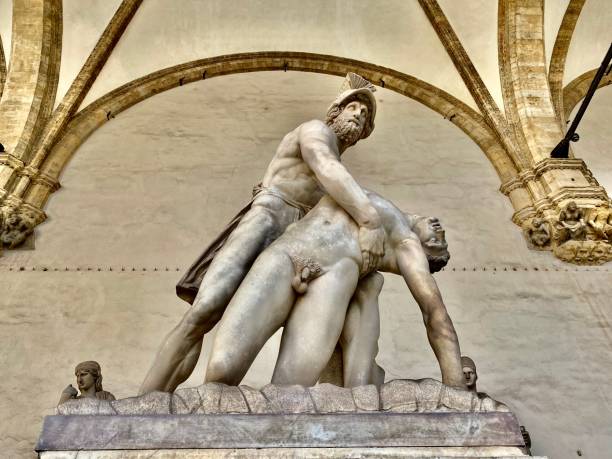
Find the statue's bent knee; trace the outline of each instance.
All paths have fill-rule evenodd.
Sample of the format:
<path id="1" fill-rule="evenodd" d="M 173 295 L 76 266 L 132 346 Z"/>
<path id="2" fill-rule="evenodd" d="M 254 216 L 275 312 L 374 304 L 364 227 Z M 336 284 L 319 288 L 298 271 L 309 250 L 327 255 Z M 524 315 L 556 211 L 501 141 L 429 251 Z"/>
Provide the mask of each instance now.
<path id="1" fill-rule="evenodd" d="M 380 272 L 375 272 L 370 274 L 359 282 L 364 284 L 367 289 L 370 289 L 377 294 L 382 290 L 384 282 L 384 277 Z"/>
<path id="2" fill-rule="evenodd" d="M 234 368 L 230 363 L 232 360 L 230 356 L 224 352 L 214 353 L 209 360 L 206 372 L 206 382 L 218 382 L 228 384 L 232 384 L 232 375 Z"/>
<path id="3" fill-rule="evenodd" d="M 202 298 L 198 298 L 184 316 L 183 323 L 194 328 L 206 327 L 211 322 L 215 323 L 219 321 L 224 311 L 224 304 L 220 301 L 210 301 L 210 299 Z"/>

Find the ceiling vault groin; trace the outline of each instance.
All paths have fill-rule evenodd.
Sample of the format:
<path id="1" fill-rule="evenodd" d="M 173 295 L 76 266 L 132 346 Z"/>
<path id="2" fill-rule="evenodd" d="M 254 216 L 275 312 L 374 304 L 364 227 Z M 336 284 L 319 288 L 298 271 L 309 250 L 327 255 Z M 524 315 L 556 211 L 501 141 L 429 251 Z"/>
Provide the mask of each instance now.
<path id="1" fill-rule="evenodd" d="M 586 0 L 570 0 L 564 15 L 555 40 L 549 67 L 548 78 L 551 95 L 552 100 L 557 117 L 563 127 L 567 118 L 563 115 L 564 109 L 563 94 L 564 96 L 563 83 L 564 73 L 568 51 L 575 27 L 583 7 Z"/>
<path id="2" fill-rule="evenodd" d="M 475 101 L 488 123 L 495 131 L 498 137 L 514 161 L 518 169 L 522 170 L 528 167 L 529 163 L 518 148 L 513 134 L 504 116 L 495 102 L 460 41 L 436 0 L 418 0 L 421 6 L 458 71 Z"/>

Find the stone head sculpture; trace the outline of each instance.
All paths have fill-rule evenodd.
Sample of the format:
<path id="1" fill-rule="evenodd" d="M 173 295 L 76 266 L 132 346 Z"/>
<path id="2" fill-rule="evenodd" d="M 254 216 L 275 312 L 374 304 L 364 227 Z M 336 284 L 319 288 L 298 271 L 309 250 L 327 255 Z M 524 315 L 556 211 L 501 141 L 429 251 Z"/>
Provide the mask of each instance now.
<path id="1" fill-rule="evenodd" d="M 101 366 L 96 361 L 86 361 L 78 364 L 75 368 L 75 375 L 77 378 L 77 383 L 81 396 L 85 397 L 92 393 L 95 398 L 95 392 L 99 392 L 103 391 L 102 384 Z M 95 390 L 91 390 L 92 386 Z"/>
<path id="2" fill-rule="evenodd" d="M 102 377 L 100 365 L 95 361 L 86 361 L 78 364 L 75 368 L 75 375 L 77 379 L 77 384 L 80 394 L 72 385 L 68 385 L 62 392 L 58 405 L 60 405 L 72 399 L 91 398 L 106 400 L 115 400 L 114 395 L 109 392 L 103 390 L 102 385 Z"/>
<path id="3" fill-rule="evenodd" d="M 374 96 L 375 87 L 368 81 L 357 74 L 349 73 L 346 77 L 341 88 L 338 96 L 328 109 L 326 117 L 326 122 L 344 143 L 349 146 L 355 143 L 359 140 L 367 137 L 371 134 L 374 128 L 374 122 L 376 111 L 376 100 Z"/>
<path id="4" fill-rule="evenodd" d="M 461 362 L 463 371 L 465 378 L 466 383 L 468 390 L 476 392 L 476 382 L 478 378 L 475 363 L 471 358 L 466 356 L 461 356 Z"/>

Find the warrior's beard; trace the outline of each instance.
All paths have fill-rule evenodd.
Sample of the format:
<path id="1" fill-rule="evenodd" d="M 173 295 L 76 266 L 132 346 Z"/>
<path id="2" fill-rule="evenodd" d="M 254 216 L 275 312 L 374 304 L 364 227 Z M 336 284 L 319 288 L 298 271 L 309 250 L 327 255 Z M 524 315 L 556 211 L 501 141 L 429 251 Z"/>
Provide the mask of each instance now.
<path id="1" fill-rule="evenodd" d="M 361 126 L 343 117 L 343 114 L 339 114 L 333 121 L 330 127 L 334 132 L 342 143 L 346 145 L 352 145 L 358 141 L 361 137 L 362 131 L 363 130 Z"/>

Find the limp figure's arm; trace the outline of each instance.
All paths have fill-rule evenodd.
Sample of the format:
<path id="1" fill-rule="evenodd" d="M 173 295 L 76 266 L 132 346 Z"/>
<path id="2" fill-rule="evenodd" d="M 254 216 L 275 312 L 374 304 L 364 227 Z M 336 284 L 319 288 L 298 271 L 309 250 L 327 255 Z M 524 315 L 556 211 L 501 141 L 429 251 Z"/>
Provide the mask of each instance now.
<path id="1" fill-rule="evenodd" d="M 315 120 L 303 124 L 299 131 L 299 143 L 303 159 L 314 173 L 323 188 L 357 223 L 360 229 L 359 240 L 364 260 L 362 272 L 366 272 L 375 266 L 384 252 L 384 241 L 385 235 L 378 213 L 363 190 L 340 161 L 340 155 L 337 147 L 335 135 L 323 122 Z"/>
<path id="2" fill-rule="evenodd" d="M 396 245 L 395 252 L 398 268 L 407 285 L 421 310 L 429 342 L 439 362 L 443 384 L 460 388 L 465 388 L 465 382 L 460 361 L 461 357 L 459 344 L 456 332 L 447 311 L 436 283 L 429 269 L 429 264 L 420 241 L 417 236 L 412 233 Z"/>

